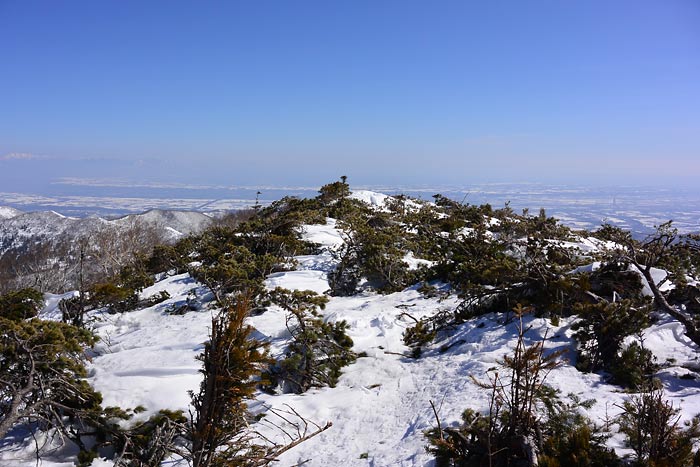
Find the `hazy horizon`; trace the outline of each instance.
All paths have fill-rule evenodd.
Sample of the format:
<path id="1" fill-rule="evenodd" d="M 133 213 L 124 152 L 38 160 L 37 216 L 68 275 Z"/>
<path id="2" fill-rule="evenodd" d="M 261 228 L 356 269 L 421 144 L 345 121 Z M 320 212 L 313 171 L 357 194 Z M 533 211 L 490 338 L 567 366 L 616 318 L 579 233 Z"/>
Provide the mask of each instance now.
<path id="1" fill-rule="evenodd" d="M 389 194 L 404 194 L 424 200 L 432 200 L 432 195 L 439 193 L 458 201 L 476 205 L 489 203 L 497 209 L 507 204 L 517 212 L 527 208 L 532 214 L 537 214 L 540 208 L 545 208 L 548 215 L 553 216 L 572 228 L 594 229 L 607 221 L 641 235 L 649 232 L 655 227 L 671 219 L 681 232 L 700 232 L 700 188 L 687 189 L 631 186 L 620 185 L 607 187 L 579 185 L 551 185 L 535 183 L 493 183 L 465 185 L 350 185 L 353 190 L 369 189 Z M 234 186 L 161 183 L 143 183 L 134 185 L 124 181 L 86 180 L 71 179 L 55 185 L 52 194 L 40 194 L 0 191 L 0 206 L 9 206 L 26 212 L 51 210 L 67 216 L 80 217 L 95 215 L 114 217 L 155 209 L 178 210 L 191 210 L 211 213 L 235 209 L 251 208 L 256 202 L 266 205 L 285 196 L 312 197 L 317 195 L 318 186 L 288 185 L 283 186 L 267 185 Z"/>

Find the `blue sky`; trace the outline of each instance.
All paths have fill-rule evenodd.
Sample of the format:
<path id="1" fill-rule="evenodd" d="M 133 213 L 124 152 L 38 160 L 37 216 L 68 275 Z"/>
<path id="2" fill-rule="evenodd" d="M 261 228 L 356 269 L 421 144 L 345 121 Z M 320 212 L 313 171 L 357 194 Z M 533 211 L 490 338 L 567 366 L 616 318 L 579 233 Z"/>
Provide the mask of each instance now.
<path id="1" fill-rule="evenodd" d="M 0 184 L 40 190 L 51 180 L 66 176 L 229 184 L 282 183 L 323 183 L 344 173 L 357 183 L 461 183 L 499 181 L 531 181 L 577 183 L 693 183 L 700 174 L 700 2 L 694 0 L 636 1 L 416 1 L 104 2 L 0 1 Z"/>

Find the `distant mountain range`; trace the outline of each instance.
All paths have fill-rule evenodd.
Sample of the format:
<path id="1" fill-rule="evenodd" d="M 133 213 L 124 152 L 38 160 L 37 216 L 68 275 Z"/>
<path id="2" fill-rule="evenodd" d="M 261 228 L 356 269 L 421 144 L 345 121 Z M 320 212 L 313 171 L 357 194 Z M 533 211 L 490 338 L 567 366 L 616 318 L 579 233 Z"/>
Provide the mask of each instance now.
<path id="1" fill-rule="evenodd" d="M 106 219 L 95 216 L 81 218 L 67 217 L 53 211 L 45 211 L 25 213 L 14 208 L 0 207 L 0 256 L 12 249 L 25 250 L 38 243 L 63 239 L 71 241 L 84 237 L 88 238 L 106 230 L 113 230 L 117 231 L 138 223 L 154 228 L 167 240 L 173 240 L 204 229 L 213 221 L 211 216 L 200 212 L 190 211 L 152 210 L 139 214 L 125 216 L 113 219 Z"/>
<path id="2" fill-rule="evenodd" d="M 214 216 L 195 211 L 153 210 L 112 219 L 93 216 L 79 218 L 65 216 L 53 211 L 23 212 L 13 208 L 0 207 L 0 292 L 29 286 L 42 290 L 62 290 L 77 287 L 81 277 L 88 281 L 118 273 L 121 268 L 140 255 L 149 255 L 155 245 L 173 242 L 185 236 L 202 231 L 214 221 Z"/>

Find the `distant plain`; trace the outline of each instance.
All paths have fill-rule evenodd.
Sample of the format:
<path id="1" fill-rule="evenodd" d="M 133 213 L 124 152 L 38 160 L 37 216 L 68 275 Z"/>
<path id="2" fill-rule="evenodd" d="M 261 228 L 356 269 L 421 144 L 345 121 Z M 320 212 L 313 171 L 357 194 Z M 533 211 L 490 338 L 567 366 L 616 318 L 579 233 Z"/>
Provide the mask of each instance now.
<path id="1" fill-rule="evenodd" d="M 554 216 L 573 228 L 592 229 L 606 222 L 641 233 L 651 230 L 654 226 L 669 220 L 682 232 L 700 232 L 700 190 L 690 188 L 627 186 L 595 186 L 553 185 L 533 183 L 488 183 L 459 186 L 441 185 L 351 185 L 354 190 L 362 189 L 391 194 L 402 193 L 413 197 L 429 200 L 438 193 L 460 202 L 475 204 L 488 203 L 497 208 L 508 204 L 517 212 L 527 209 L 534 215 L 543 207 L 548 216 Z M 40 193 L 0 192 L 0 205 L 13 207 L 23 211 L 52 210 L 68 216 L 82 217 L 90 215 L 117 216 L 154 209 L 192 210 L 206 212 L 247 208 L 258 204 L 265 205 L 285 196 L 309 197 L 317 195 L 318 186 L 222 186 L 146 183 L 140 184 L 99 180 L 64 179 Z"/>

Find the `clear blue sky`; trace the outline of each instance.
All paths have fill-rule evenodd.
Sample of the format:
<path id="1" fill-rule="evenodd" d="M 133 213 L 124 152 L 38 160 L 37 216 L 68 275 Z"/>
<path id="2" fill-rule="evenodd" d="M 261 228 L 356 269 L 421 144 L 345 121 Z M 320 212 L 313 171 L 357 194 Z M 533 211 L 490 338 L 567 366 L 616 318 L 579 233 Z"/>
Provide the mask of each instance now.
<path id="1" fill-rule="evenodd" d="M 697 0 L 473 1 L 276 1 L 224 2 L 62 1 L 0 0 L 0 183 L 38 183 L 64 176 L 214 183 L 321 183 L 345 173 L 355 183 L 456 183 L 476 181 L 648 182 L 691 183 L 700 176 L 700 4 Z"/>

